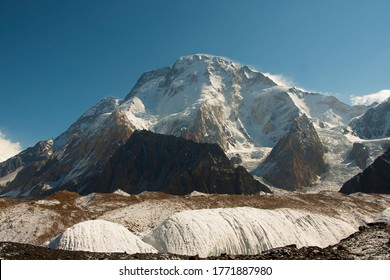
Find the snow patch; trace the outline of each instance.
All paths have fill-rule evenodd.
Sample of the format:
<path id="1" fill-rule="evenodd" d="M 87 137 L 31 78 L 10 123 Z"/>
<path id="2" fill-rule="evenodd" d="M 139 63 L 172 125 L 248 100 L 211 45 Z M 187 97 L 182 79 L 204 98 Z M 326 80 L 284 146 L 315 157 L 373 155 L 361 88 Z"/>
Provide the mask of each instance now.
<path id="1" fill-rule="evenodd" d="M 38 205 L 53 206 L 61 204 L 61 202 L 55 199 L 53 200 L 39 200 L 34 203 Z"/>
<path id="2" fill-rule="evenodd" d="M 204 193 L 202 192 L 194 191 L 192 192 L 187 196 L 192 197 L 204 197 L 212 195 L 210 194 Z"/>
<path id="3" fill-rule="evenodd" d="M 121 189 L 119 189 L 115 191 L 114 194 L 120 195 L 128 197 L 128 196 L 132 196 L 130 194 L 126 192 Z"/>

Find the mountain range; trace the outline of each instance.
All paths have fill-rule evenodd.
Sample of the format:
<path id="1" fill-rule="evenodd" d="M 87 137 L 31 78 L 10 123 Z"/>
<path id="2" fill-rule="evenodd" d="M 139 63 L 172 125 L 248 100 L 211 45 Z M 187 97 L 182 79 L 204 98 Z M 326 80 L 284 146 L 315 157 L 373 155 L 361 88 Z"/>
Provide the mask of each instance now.
<path id="1" fill-rule="evenodd" d="M 110 192 L 122 188 L 131 193 L 137 193 L 156 183 L 152 190 L 178 194 L 188 193 L 194 190 L 219 193 L 252 193 L 260 191 L 268 192 L 274 187 L 281 189 L 313 191 L 324 190 L 339 190 L 343 183 L 369 165 L 390 146 L 390 100 L 371 106 L 350 106 L 332 96 L 279 85 L 263 73 L 221 57 L 199 54 L 179 58 L 173 65 L 144 73 L 124 99 L 108 97 L 100 101 L 86 112 L 62 134 L 54 138 L 43 141 L 0 164 L 0 194 L 7 196 L 44 196 L 60 190 L 69 190 L 84 194 L 97 191 Z M 146 151 L 153 151 L 153 158 L 162 160 L 151 161 Z M 128 165 L 138 172 L 124 171 Z M 203 157 L 187 157 L 192 153 Z M 215 182 L 225 182 L 226 188 L 220 185 Z M 185 191 L 180 190 L 180 185 L 187 186 Z M 180 182 L 174 186 L 168 182 Z M 200 189 L 199 184 L 209 187 Z M 201 176 L 204 183 L 198 183 Z M 127 185 L 120 182 L 134 182 Z"/>

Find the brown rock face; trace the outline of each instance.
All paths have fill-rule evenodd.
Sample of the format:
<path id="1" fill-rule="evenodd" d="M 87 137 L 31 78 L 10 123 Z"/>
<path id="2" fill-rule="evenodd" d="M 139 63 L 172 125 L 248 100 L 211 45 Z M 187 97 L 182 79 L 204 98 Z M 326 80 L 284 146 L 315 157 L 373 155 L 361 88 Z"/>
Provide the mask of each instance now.
<path id="1" fill-rule="evenodd" d="M 340 190 L 340 192 L 345 194 L 349 194 L 357 192 L 390 194 L 390 149 L 388 149 L 383 155 L 379 157 L 368 167 L 362 172 L 358 174 L 345 183 Z"/>
<path id="2" fill-rule="evenodd" d="M 313 126 L 307 117 L 304 115 L 296 118 L 294 123 L 287 135 L 280 139 L 263 164 L 259 166 L 255 173 L 261 175 L 275 187 L 288 190 L 295 190 L 304 187 L 310 187 L 317 180 L 317 176 L 326 171 L 326 165 L 323 158 L 325 150 Z"/>
<path id="3" fill-rule="evenodd" d="M 85 188 L 85 192 L 112 192 L 119 188 L 129 193 L 135 194 L 145 191 L 160 191 L 171 194 L 181 195 L 197 191 L 208 193 L 241 194 L 252 194 L 260 191 L 271 192 L 268 188 L 257 181 L 242 167 L 234 168 L 220 147 L 215 144 L 198 143 L 178 137 L 162 135 L 146 131 L 135 131 L 125 145 L 119 148 L 107 164 L 100 178 L 92 180 Z"/>

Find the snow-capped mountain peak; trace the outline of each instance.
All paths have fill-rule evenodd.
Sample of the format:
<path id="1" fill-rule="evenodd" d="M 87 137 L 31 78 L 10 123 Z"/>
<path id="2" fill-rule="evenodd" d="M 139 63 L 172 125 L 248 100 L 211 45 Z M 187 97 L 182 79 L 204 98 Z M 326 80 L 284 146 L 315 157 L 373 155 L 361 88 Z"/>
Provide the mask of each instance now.
<path id="1" fill-rule="evenodd" d="M 54 140 L 50 166 L 58 166 L 50 180 L 55 180 L 55 184 L 48 184 L 54 186 L 66 184 L 79 185 L 86 172 L 93 174 L 92 170 L 100 170 L 118 147 L 124 144 L 135 130 L 148 130 L 156 133 L 181 137 L 199 142 L 217 143 L 229 157 L 251 171 L 256 169 L 280 140 L 289 132 L 297 117 L 305 115 L 313 125 L 324 147 L 329 153 L 324 155 L 331 161 L 332 166 L 337 158 L 337 172 L 349 176 L 349 168 L 344 161 L 347 149 L 352 147 L 353 140 L 344 136 L 349 130 L 348 125 L 351 119 L 364 114 L 367 109 L 365 106 L 348 106 L 334 97 L 279 85 L 259 71 L 221 57 L 201 54 L 180 57 L 173 65 L 154 70 L 143 74 L 129 93 L 124 99 L 106 98 L 83 114 L 69 129 Z M 48 178 L 39 177 L 30 184 L 39 184 Z M 57 171 L 65 173 L 60 176 L 54 175 Z M 99 168 L 90 167 L 97 164 Z M 63 163 L 68 166 L 63 169 Z M 380 153 L 378 148 L 375 153 Z"/>

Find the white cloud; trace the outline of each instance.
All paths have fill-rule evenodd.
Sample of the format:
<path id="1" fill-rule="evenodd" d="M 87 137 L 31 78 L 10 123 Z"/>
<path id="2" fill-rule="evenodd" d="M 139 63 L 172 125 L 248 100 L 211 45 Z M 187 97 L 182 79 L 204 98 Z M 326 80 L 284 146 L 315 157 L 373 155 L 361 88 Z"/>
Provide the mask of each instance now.
<path id="1" fill-rule="evenodd" d="M 0 162 L 4 161 L 9 158 L 19 153 L 22 149 L 22 148 L 19 142 L 14 143 L 8 139 L 7 139 L 5 135 L 0 131 Z"/>
<path id="2" fill-rule="evenodd" d="M 293 80 L 280 74 L 263 73 L 264 75 L 268 77 L 273 81 L 279 85 L 289 87 L 293 87 L 294 85 Z"/>
<path id="3" fill-rule="evenodd" d="M 351 101 L 353 105 L 370 105 L 374 103 L 375 102 L 380 103 L 386 101 L 389 97 L 390 99 L 390 91 L 389 89 L 385 89 L 378 92 L 362 96 L 351 96 Z"/>

